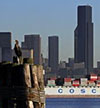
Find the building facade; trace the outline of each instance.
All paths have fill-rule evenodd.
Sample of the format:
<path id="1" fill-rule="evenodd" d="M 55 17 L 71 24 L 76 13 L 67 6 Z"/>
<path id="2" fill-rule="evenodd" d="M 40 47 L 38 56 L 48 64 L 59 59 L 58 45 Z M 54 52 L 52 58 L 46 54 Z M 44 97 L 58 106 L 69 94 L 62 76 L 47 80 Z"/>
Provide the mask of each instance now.
<path id="1" fill-rule="evenodd" d="M 77 63 L 84 62 L 85 64 L 85 68 L 86 68 L 88 73 L 86 74 L 90 74 L 92 70 L 93 66 L 93 30 L 92 15 L 92 7 L 87 5 L 85 6 L 78 6 L 78 15 L 77 22 L 77 26 L 74 33 L 74 46 L 75 46 L 74 50 L 74 54 L 75 62 Z"/>
<path id="2" fill-rule="evenodd" d="M 48 39 L 48 66 L 52 68 L 50 69 L 54 72 L 57 72 L 58 68 L 59 60 L 59 41 L 58 36 L 49 36 Z"/>
<path id="3" fill-rule="evenodd" d="M 33 57 L 34 61 L 33 59 L 34 63 L 34 64 L 39 65 L 37 64 L 41 64 L 41 39 L 40 35 L 36 34 L 32 34 L 34 35 L 25 35 L 24 40 L 25 41 L 21 43 L 21 44 L 22 49 L 33 49 L 34 55 L 33 53 Z"/>
<path id="4" fill-rule="evenodd" d="M 0 32 L 0 62 L 7 61 L 12 61 L 12 56 L 11 43 L 11 32 Z"/>

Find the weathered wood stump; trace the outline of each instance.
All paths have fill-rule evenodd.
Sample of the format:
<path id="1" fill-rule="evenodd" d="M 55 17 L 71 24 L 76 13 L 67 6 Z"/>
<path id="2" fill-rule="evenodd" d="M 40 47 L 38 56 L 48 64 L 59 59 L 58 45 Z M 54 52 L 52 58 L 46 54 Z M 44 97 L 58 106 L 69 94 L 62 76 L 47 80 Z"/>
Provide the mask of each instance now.
<path id="1" fill-rule="evenodd" d="M 21 65 L 9 63 L 1 63 L 0 66 L 0 108 L 44 108 L 45 99 L 43 77 L 43 70 L 42 66 L 39 65 L 37 66 L 26 64 Z"/>
<path id="2" fill-rule="evenodd" d="M 39 92 L 44 90 L 44 86 L 43 75 L 43 67 L 40 65 L 34 65 L 36 66 L 31 66 L 31 72 L 32 76 L 31 74 L 32 78 L 32 87 L 34 88 Z M 42 97 L 43 96 L 39 96 L 39 102 L 35 102 L 33 103 L 35 108 L 44 108 L 44 103 L 42 103 L 46 100 L 42 99 Z M 39 94 L 41 95 L 41 93 Z M 33 79 L 34 79 L 34 80 L 33 81 Z M 43 95 L 43 94 L 42 93 L 42 95 Z"/>

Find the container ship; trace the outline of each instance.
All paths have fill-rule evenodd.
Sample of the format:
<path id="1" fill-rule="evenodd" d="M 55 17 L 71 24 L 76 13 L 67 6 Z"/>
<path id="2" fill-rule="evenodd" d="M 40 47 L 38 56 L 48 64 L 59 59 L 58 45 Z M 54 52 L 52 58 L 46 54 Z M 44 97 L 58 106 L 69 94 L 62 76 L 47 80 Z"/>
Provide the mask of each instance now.
<path id="1" fill-rule="evenodd" d="M 100 98 L 100 76 L 94 75 L 90 75 L 90 77 L 88 78 L 82 78 L 78 79 L 70 78 L 64 78 L 62 82 L 61 80 L 63 79 L 59 78 L 61 79 L 52 78 L 47 81 L 48 82 L 46 87 L 45 88 L 45 94 L 47 98 L 71 98 L 71 97 L 74 98 L 79 98 L 77 97 L 84 98 L 95 98 L 93 97 L 98 98 Z"/>

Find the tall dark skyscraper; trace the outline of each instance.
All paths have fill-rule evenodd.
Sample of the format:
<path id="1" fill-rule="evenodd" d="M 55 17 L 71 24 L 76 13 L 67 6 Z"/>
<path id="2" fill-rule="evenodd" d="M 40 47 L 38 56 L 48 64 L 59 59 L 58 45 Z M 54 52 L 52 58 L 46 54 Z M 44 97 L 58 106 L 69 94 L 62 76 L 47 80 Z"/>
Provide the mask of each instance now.
<path id="1" fill-rule="evenodd" d="M 90 74 L 88 73 L 92 71 L 91 70 L 93 67 L 93 30 L 92 15 L 92 7 L 87 5 L 85 6 L 78 6 L 78 18 L 77 23 L 78 23 L 74 33 L 75 33 L 74 36 L 75 41 L 74 44 L 75 48 L 74 49 L 75 51 L 74 52 L 75 62 L 77 63 L 84 62 L 85 64 L 85 66 L 87 70 L 88 74 Z"/>
<path id="2" fill-rule="evenodd" d="M 35 64 L 41 64 L 41 39 L 40 35 L 35 34 L 33 35 L 25 35 L 24 40 L 24 42 L 22 42 L 22 46 L 21 44 L 22 48 L 23 49 L 33 49 L 34 65 Z"/>
<path id="3" fill-rule="evenodd" d="M 12 57 L 11 43 L 11 32 L 0 32 L 0 62 L 5 61 L 11 61 Z"/>
<path id="4" fill-rule="evenodd" d="M 58 41 L 58 36 L 52 36 L 48 37 L 48 51 L 49 49 L 48 54 L 48 62 L 50 68 L 51 66 L 52 71 L 57 72 L 59 60 L 59 41 L 58 43 L 59 39 Z"/>

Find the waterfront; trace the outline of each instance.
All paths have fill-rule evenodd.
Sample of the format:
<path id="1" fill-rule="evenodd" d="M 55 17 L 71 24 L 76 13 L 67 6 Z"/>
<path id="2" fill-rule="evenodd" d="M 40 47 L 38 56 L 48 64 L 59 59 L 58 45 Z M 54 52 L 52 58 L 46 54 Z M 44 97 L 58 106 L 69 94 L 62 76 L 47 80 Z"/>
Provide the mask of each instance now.
<path id="1" fill-rule="evenodd" d="M 75 99 L 71 98 L 47 98 L 46 101 L 46 108 L 100 108 L 100 98 L 73 98 Z"/>

